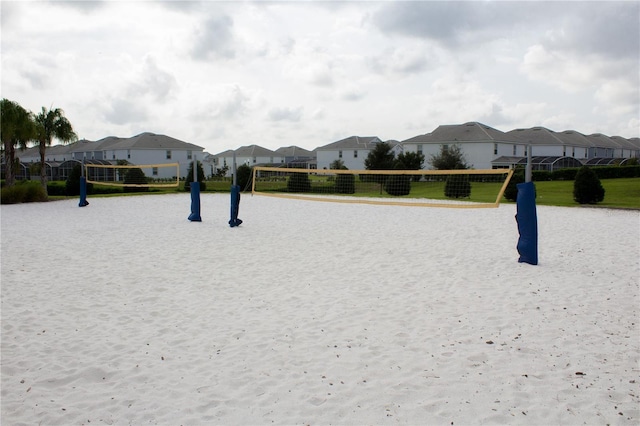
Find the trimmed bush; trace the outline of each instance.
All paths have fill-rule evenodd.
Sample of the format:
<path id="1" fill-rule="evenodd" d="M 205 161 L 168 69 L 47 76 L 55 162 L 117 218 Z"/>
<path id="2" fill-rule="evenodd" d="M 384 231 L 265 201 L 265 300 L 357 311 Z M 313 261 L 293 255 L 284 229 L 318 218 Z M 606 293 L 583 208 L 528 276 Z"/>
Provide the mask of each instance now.
<path id="1" fill-rule="evenodd" d="M 241 164 L 243 165 L 238 166 L 236 170 L 237 176 L 237 184 L 240 188 L 241 191 L 247 191 L 251 190 L 252 186 L 252 180 L 253 172 L 251 167 L 245 164 Z"/>
<path id="2" fill-rule="evenodd" d="M 351 194 L 355 193 L 355 175 L 349 174 L 338 174 L 335 180 L 335 192 L 341 194 Z"/>
<path id="3" fill-rule="evenodd" d="M 504 195 L 505 199 L 516 202 L 517 198 L 518 191 L 517 184 L 525 182 L 525 171 L 519 169 L 514 172 L 505 190 Z"/>
<path id="4" fill-rule="evenodd" d="M 444 195 L 449 198 L 469 198 L 471 191 L 471 185 L 469 181 L 468 176 L 462 175 L 455 175 L 455 174 L 448 177 L 445 184 Z"/>
<path id="5" fill-rule="evenodd" d="M 310 192 L 311 188 L 311 183 L 309 177 L 307 173 L 293 173 L 289 178 L 287 182 L 287 190 L 290 192 Z"/>
<path id="6" fill-rule="evenodd" d="M 386 192 L 390 195 L 396 196 L 400 196 L 409 195 L 411 188 L 411 175 L 390 175 L 386 181 L 384 187 Z"/>
<path id="7" fill-rule="evenodd" d="M 589 166 L 582 166 L 576 175 L 573 194 L 575 201 L 581 204 L 595 204 L 604 200 L 605 190 L 595 172 Z"/>

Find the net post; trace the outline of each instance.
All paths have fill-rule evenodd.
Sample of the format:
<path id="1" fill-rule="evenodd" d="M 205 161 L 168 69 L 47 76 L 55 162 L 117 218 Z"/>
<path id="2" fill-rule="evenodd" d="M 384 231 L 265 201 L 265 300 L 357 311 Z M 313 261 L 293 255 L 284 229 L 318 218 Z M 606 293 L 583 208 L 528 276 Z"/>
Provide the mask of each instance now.
<path id="1" fill-rule="evenodd" d="M 199 183 L 197 179 L 197 160 L 195 152 L 193 155 L 193 165 L 194 169 L 193 176 L 194 178 L 190 185 L 191 203 L 191 213 L 188 218 L 189 221 L 193 221 L 200 222 L 202 221 L 200 214 L 200 188 Z"/>
<path id="2" fill-rule="evenodd" d="M 87 194 L 87 190 L 85 172 L 85 160 L 84 157 L 81 166 L 80 189 L 80 194 L 79 207 L 83 207 L 88 205 L 89 203 L 86 199 Z"/>
<path id="3" fill-rule="evenodd" d="M 520 254 L 518 262 L 534 265 L 538 265 L 538 244 L 537 221 L 537 216 L 535 200 L 536 196 L 535 186 L 532 180 L 531 149 L 531 145 L 527 145 L 527 163 L 525 173 L 525 182 L 517 185 L 517 194 L 516 205 L 517 209 L 516 218 L 519 234 L 517 246 L 518 253 Z"/>
<path id="4" fill-rule="evenodd" d="M 242 219 L 238 219 L 238 215 L 240 199 L 240 188 L 237 184 L 237 172 L 236 155 L 234 150 L 233 156 L 232 173 L 232 182 L 230 194 L 231 194 L 230 218 L 229 223 L 230 227 L 236 227 L 243 223 Z"/>

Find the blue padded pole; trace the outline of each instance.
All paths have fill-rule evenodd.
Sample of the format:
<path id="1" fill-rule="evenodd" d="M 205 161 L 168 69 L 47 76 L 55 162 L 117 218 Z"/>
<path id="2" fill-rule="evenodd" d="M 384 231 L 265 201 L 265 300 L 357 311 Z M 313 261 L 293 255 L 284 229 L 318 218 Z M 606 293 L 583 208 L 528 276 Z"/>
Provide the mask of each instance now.
<path id="1" fill-rule="evenodd" d="M 230 227 L 236 227 L 240 225 L 243 221 L 240 219 L 238 219 L 239 206 L 240 200 L 240 187 L 237 183 L 237 176 L 236 157 L 234 151 L 233 158 L 233 172 L 232 170 L 233 176 L 231 190 L 231 199 L 230 218 L 229 222 Z"/>
<path id="2" fill-rule="evenodd" d="M 517 245 L 517 249 L 520 255 L 518 262 L 534 265 L 538 265 L 538 244 L 537 221 L 537 216 L 535 200 L 536 197 L 535 186 L 532 181 L 531 160 L 531 145 L 529 145 L 527 155 L 527 164 L 525 176 L 525 183 L 517 184 L 517 197 L 516 202 L 517 210 L 516 219 L 520 236 Z"/>
<path id="3" fill-rule="evenodd" d="M 83 175 L 80 179 L 80 194 L 79 207 L 83 207 L 88 205 L 89 203 L 86 199 L 87 192 L 86 185 L 86 179 Z"/>
<path id="4" fill-rule="evenodd" d="M 84 174 L 84 158 L 81 167 L 80 188 L 80 194 L 79 207 L 83 207 L 88 205 L 89 203 L 86 199 L 87 194 L 86 183 L 86 178 Z"/>
<path id="5" fill-rule="evenodd" d="M 194 153 L 194 178 L 190 185 L 191 203 L 191 213 L 188 218 L 189 221 L 193 221 L 200 222 L 202 221 L 200 214 L 200 187 L 199 183 L 197 179 L 197 161 Z"/>

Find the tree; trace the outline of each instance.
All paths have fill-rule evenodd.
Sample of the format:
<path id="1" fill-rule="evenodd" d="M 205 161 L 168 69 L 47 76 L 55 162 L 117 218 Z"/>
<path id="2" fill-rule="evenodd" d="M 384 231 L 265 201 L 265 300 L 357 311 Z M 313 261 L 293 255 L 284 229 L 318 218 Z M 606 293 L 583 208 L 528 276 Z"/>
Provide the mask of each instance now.
<path id="1" fill-rule="evenodd" d="M 47 179 L 45 163 L 46 147 L 51 145 L 53 139 L 58 139 L 64 144 L 77 140 L 77 136 L 73 129 L 72 125 L 64 115 L 64 111 L 59 108 L 48 110 L 43 106 L 41 112 L 35 116 L 34 120 L 36 125 L 37 139 L 40 154 L 41 178 L 41 182 L 46 194 L 47 183 Z"/>
<path id="2" fill-rule="evenodd" d="M 0 102 L 0 128 L 0 136 L 6 164 L 5 183 L 9 187 L 15 185 L 15 173 L 16 163 L 15 152 L 16 148 L 22 150 L 26 148 L 27 142 L 35 138 L 35 127 L 30 113 L 17 103 L 3 98 Z"/>
<path id="3" fill-rule="evenodd" d="M 197 160 L 197 179 L 200 185 L 200 191 L 206 191 L 206 186 L 204 170 L 201 162 Z M 194 181 L 193 176 L 193 161 L 190 161 L 184 185 L 184 191 L 190 191 L 190 184 Z"/>
<path id="4" fill-rule="evenodd" d="M 343 170 L 347 169 L 347 168 L 342 160 L 338 159 L 336 159 L 330 164 L 329 169 L 334 170 L 339 170 L 343 169 Z"/>
<path id="5" fill-rule="evenodd" d="M 73 167 L 67 179 L 65 186 L 65 192 L 67 196 L 75 196 L 80 194 L 80 184 L 82 172 L 82 164 L 77 164 L 73 166 Z M 86 186 L 87 193 L 90 194 L 93 192 L 93 183 L 87 183 Z"/>
<path id="6" fill-rule="evenodd" d="M 401 152 L 396 159 L 396 163 L 395 168 L 399 170 L 419 170 L 423 168 L 425 158 L 422 153 L 414 152 Z M 422 175 L 415 175 L 411 177 L 415 181 L 419 181 Z"/>
<path id="7" fill-rule="evenodd" d="M 124 179 L 124 184 L 147 184 L 147 178 L 142 169 L 138 168 L 132 168 L 127 170 Z M 148 192 L 150 187 L 125 186 L 124 188 L 124 192 Z"/>
<path id="8" fill-rule="evenodd" d="M 595 172 L 589 166 L 582 166 L 578 171 L 575 177 L 573 195 L 575 201 L 581 204 L 595 204 L 604 200 L 605 190 Z"/>
<path id="9" fill-rule="evenodd" d="M 467 169 L 471 167 L 467 163 L 463 152 L 459 145 L 454 145 L 450 146 L 446 145 L 442 145 L 441 148 L 440 153 L 436 155 L 431 155 L 429 162 L 434 169 L 441 170 L 446 170 Z"/>
<path id="10" fill-rule="evenodd" d="M 390 170 L 394 168 L 395 159 L 395 155 L 390 144 L 386 142 L 380 142 L 375 145 L 374 149 L 370 151 L 364 161 L 365 169 L 370 170 Z M 387 175 L 365 175 L 360 177 L 366 179 L 382 184 L 383 184 L 387 177 Z"/>

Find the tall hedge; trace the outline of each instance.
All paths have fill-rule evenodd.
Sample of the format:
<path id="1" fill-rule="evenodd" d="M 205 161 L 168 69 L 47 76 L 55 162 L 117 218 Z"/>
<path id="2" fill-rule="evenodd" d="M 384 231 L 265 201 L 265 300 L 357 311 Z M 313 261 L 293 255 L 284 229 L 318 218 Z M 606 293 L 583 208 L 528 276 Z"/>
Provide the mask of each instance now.
<path id="1" fill-rule="evenodd" d="M 595 172 L 589 166 L 584 166 L 577 172 L 574 184 L 573 196 L 575 201 L 581 204 L 595 204 L 604 200 L 605 190 Z"/>

